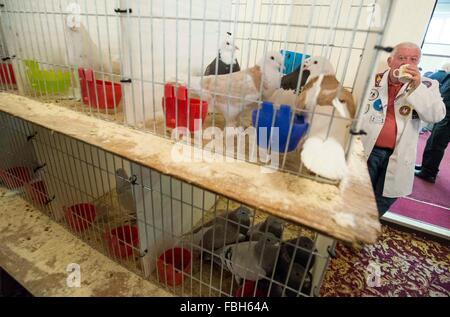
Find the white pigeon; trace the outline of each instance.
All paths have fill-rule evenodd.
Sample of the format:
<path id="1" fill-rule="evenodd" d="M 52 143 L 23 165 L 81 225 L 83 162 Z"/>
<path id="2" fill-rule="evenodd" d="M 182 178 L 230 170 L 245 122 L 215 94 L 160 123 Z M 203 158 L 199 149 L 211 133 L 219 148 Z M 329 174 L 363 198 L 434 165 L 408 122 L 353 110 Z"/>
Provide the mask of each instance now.
<path id="1" fill-rule="evenodd" d="M 236 57 L 236 52 L 240 49 L 234 44 L 234 40 L 231 36 L 231 33 L 227 32 L 227 37 L 221 44 L 218 53 L 218 57 L 215 58 L 207 67 L 204 74 L 206 76 L 218 74 L 219 75 L 223 74 L 227 74 L 240 71 L 240 67 Z"/>
<path id="2" fill-rule="evenodd" d="M 282 87 L 276 90 L 268 100 L 278 106 L 284 104 L 293 106 L 296 108 L 300 107 L 298 97 L 294 89 L 289 89 L 285 87 L 297 87 L 298 78 L 300 73 L 300 67 L 302 74 L 302 83 L 299 88 L 301 92 L 305 85 L 313 79 L 317 77 L 321 74 L 326 75 L 334 75 L 334 69 L 331 63 L 325 58 L 321 57 L 305 58 L 305 60 L 302 67 L 299 66 L 293 73 L 283 77 L 282 82 Z M 283 80 L 286 80 L 287 76 L 290 76 L 289 80 L 293 82 L 283 84 Z"/>
<path id="3" fill-rule="evenodd" d="M 105 73 L 120 74 L 120 63 L 117 55 L 111 55 L 101 52 L 91 37 L 87 29 L 81 21 L 81 10 L 79 5 L 75 3 L 71 3 L 66 8 L 66 15 L 64 27 L 68 50 L 69 64 L 85 68 L 91 68 L 95 71 L 102 71 L 102 66 Z"/>
<path id="4" fill-rule="evenodd" d="M 280 246 L 279 240 L 272 233 L 263 234 L 258 241 L 248 241 L 230 245 L 216 251 L 216 255 L 213 256 L 213 260 L 233 274 L 238 284 L 240 284 L 242 279 L 253 281 L 258 280 L 269 274 L 271 274 L 276 264 L 277 256 Z"/>
<path id="5" fill-rule="evenodd" d="M 192 76 L 190 82 L 190 88 L 196 94 L 201 96 L 212 105 L 213 96 L 215 93 L 215 108 L 223 114 L 226 122 L 226 126 L 234 126 L 239 115 L 247 106 L 262 99 L 266 100 L 272 95 L 274 91 L 280 87 L 283 65 L 283 56 L 278 52 L 268 52 L 255 66 L 235 73 L 215 76 L 215 75 L 200 77 Z M 180 81 L 187 82 L 186 78 Z M 259 92 L 262 87 L 262 96 Z"/>
<path id="6" fill-rule="evenodd" d="M 333 66 L 327 58 L 319 56 L 312 57 L 306 58 L 303 67 L 303 71 L 307 79 L 305 84 L 308 84 L 312 80 L 320 75 L 330 75 L 335 76 L 335 71 Z"/>
<path id="7" fill-rule="evenodd" d="M 322 57 L 313 57 L 305 61 L 305 68 L 310 71 L 310 75 L 299 97 L 297 104 L 298 108 L 307 110 L 307 120 L 310 124 L 310 128 L 308 138 L 304 143 L 301 155 L 301 159 L 306 168 L 320 176 L 333 180 L 341 180 L 347 173 L 347 166 L 344 148 L 346 147 L 349 136 L 349 129 L 356 112 L 354 100 L 352 94 L 341 85 L 334 74 L 334 70 L 330 62 L 326 59 Z"/>

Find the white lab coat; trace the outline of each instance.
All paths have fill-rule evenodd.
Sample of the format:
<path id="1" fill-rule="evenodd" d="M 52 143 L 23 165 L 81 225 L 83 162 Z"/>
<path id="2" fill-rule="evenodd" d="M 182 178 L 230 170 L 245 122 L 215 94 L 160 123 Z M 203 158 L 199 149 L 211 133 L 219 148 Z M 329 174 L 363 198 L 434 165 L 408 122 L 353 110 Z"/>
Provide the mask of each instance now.
<path id="1" fill-rule="evenodd" d="M 394 103 L 397 128 L 397 133 L 396 146 L 388 164 L 383 192 L 383 196 L 393 198 L 405 196 L 411 194 L 413 186 L 414 176 L 414 169 L 420 126 L 420 120 L 431 123 L 435 123 L 444 119 L 446 113 L 446 109 L 439 91 L 439 83 L 433 79 L 423 78 L 422 84 L 413 91 L 409 89 L 407 84 L 403 85 L 396 98 Z M 368 133 L 362 137 L 365 153 L 368 158 L 374 147 L 384 123 L 386 116 L 388 100 L 388 83 L 389 71 L 376 75 L 375 85 L 372 89 L 370 95 L 369 102 L 363 110 L 362 120 L 362 129 Z"/>

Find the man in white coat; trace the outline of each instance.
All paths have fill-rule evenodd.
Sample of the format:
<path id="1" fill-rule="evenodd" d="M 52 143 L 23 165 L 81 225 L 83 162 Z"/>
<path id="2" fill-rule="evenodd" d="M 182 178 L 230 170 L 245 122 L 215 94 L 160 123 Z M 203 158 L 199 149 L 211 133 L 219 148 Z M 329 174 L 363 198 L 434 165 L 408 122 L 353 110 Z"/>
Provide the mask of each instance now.
<path id="1" fill-rule="evenodd" d="M 380 217 L 386 212 L 398 197 L 406 196 L 412 193 L 417 144 L 420 128 L 420 120 L 431 123 L 439 122 L 445 117 L 446 109 L 439 92 L 439 82 L 429 79 L 423 79 L 418 67 L 421 57 L 421 49 L 413 43 L 401 43 L 396 46 L 387 61 L 389 69 L 382 73 L 376 75 L 374 86 L 370 93 L 369 103 L 365 106 L 362 117 L 363 129 L 368 134 L 362 137 L 365 152 L 368 158 L 368 167 Z M 406 81 L 403 77 L 401 81 L 395 75 L 399 75 L 397 70 L 403 65 L 407 65 L 405 71 Z"/>

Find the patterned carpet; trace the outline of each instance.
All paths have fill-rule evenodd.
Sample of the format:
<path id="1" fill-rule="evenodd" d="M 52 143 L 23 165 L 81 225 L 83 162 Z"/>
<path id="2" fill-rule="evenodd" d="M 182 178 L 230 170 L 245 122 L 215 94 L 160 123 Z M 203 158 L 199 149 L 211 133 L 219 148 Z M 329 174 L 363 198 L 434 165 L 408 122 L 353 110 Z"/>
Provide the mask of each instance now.
<path id="1" fill-rule="evenodd" d="M 340 244 L 336 247 L 337 258 L 332 261 L 323 283 L 321 291 L 321 296 L 363 296 L 416 297 L 433 296 L 446 297 L 450 296 L 450 250 L 449 243 L 443 244 L 415 234 L 401 231 L 387 226 L 383 226 L 383 231 L 377 244 L 357 250 Z"/>

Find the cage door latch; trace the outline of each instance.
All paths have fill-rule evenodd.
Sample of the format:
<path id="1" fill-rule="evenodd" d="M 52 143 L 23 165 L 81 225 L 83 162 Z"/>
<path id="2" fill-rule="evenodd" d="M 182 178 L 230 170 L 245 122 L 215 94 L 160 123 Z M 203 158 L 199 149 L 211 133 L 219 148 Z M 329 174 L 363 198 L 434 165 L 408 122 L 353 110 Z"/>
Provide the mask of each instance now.
<path id="1" fill-rule="evenodd" d="M 379 45 L 376 45 L 374 48 L 377 50 L 381 50 L 387 52 L 387 53 L 391 53 L 394 49 L 393 47 L 389 47 L 389 46 L 384 47 Z"/>
<path id="2" fill-rule="evenodd" d="M 29 141 L 33 139 L 37 136 L 38 133 L 36 131 L 32 134 L 27 136 L 27 141 Z"/>
<path id="3" fill-rule="evenodd" d="M 53 194 L 52 198 L 48 199 L 44 204 L 44 205 L 48 205 L 53 201 L 55 200 L 56 196 L 54 195 Z"/>
<path id="4" fill-rule="evenodd" d="M 357 136 L 358 135 L 368 135 L 366 134 L 368 133 L 363 130 L 358 131 L 350 130 L 350 134 L 353 135 Z"/>
<path id="5" fill-rule="evenodd" d="M 16 57 L 17 56 L 13 55 L 11 56 L 4 57 L 0 60 L 5 61 L 10 60 Z"/>
<path id="6" fill-rule="evenodd" d="M 327 251 L 327 252 L 331 258 L 335 259 L 336 257 L 336 253 L 335 249 L 330 247 L 331 246 L 328 246 Z"/>
<path id="7" fill-rule="evenodd" d="M 129 179 L 129 180 L 132 185 L 136 185 L 137 183 L 137 177 L 136 175 L 132 175 Z"/>
<path id="8" fill-rule="evenodd" d="M 131 8 L 125 9 L 116 8 L 113 10 L 117 13 L 132 13 L 132 9 Z"/>
<path id="9" fill-rule="evenodd" d="M 44 163 L 43 164 L 38 166 L 35 168 L 34 168 L 33 172 L 35 173 L 41 169 L 45 167 L 46 167 L 46 165 L 48 164 Z"/>

